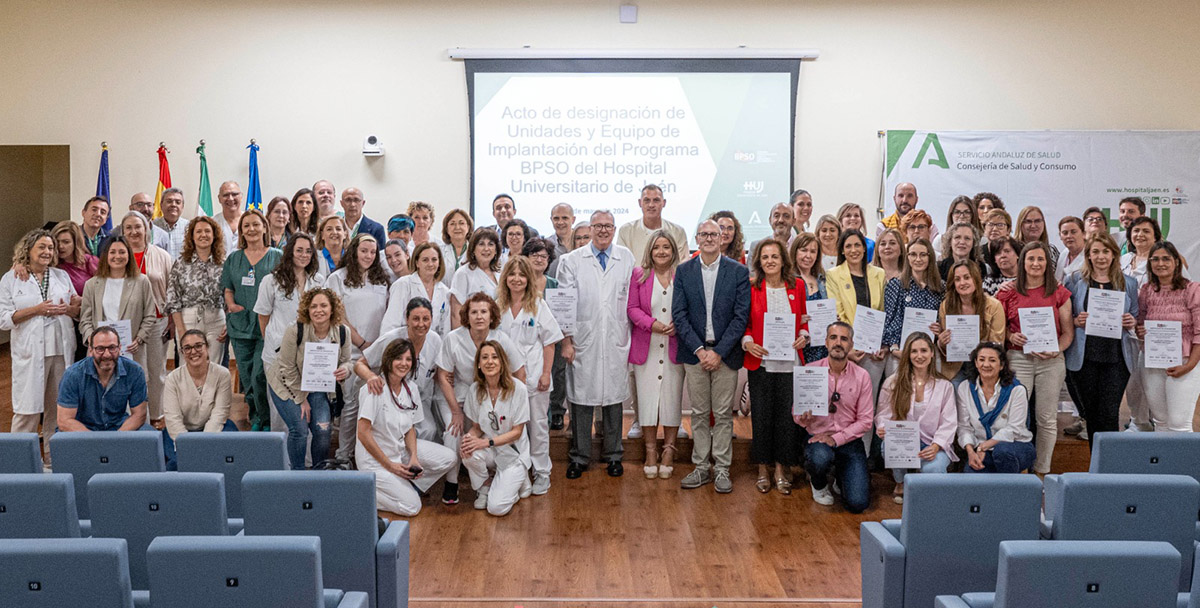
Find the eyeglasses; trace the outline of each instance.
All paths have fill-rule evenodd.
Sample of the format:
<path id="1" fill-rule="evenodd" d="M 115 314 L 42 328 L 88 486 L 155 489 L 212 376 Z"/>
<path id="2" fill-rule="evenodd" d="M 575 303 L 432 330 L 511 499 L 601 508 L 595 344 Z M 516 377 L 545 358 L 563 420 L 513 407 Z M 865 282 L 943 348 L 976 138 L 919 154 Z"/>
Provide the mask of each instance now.
<path id="1" fill-rule="evenodd" d="M 548 254 L 544 252 L 540 252 L 534 253 L 527 256 L 531 259 L 538 260 L 548 260 Z"/>
<path id="2" fill-rule="evenodd" d="M 181 350 L 186 353 L 197 352 L 205 348 L 207 346 L 203 343 L 196 343 L 194 344 L 186 345 L 182 346 Z"/>
<path id="3" fill-rule="evenodd" d="M 829 411 L 830 415 L 836 413 L 838 408 L 837 403 L 839 403 L 841 399 L 840 392 L 834 391 L 830 396 Z"/>
<path id="4" fill-rule="evenodd" d="M 1007 224 L 1000 222 L 992 222 L 984 224 L 987 229 L 1002 229 L 1006 230 L 1010 227 Z"/>
<path id="5" fill-rule="evenodd" d="M 1040 225 L 1044 223 L 1044 220 L 1039 218 L 1032 218 L 1023 220 L 1023 225 Z"/>
<path id="6" fill-rule="evenodd" d="M 493 431 L 500 432 L 499 416 L 493 411 L 489 411 L 488 416 L 490 425 Z"/>
<path id="7" fill-rule="evenodd" d="M 115 353 L 120 351 L 121 348 L 118 344 L 113 346 L 93 346 L 92 350 L 97 353 Z"/>
<path id="8" fill-rule="evenodd" d="M 912 231 L 916 230 L 917 231 L 926 230 L 930 228 L 930 226 L 925 224 L 915 224 L 908 226 L 907 230 Z"/>
<path id="9" fill-rule="evenodd" d="M 730 233 L 735 232 L 735 227 L 731 226 L 719 226 L 720 232 L 724 233 L 728 232 Z"/>
<path id="10" fill-rule="evenodd" d="M 958 209 L 952 212 L 952 216 L 970 216 L 972 211 L 964 209 Z"/>
<path id="11" fill-rule="evenodd" d="M 1106 222 L 1106 218 L 1102 216 L 1092 216 L 1084 219 L 1086 223 L 1098 224 Z"/>
<path id="12" fill-rule="evenodd" d="M 719 238 L 720 234 L 719 232 L 700 232 L 696 234 L 698 239 L 712 239 Z"/>
<path id="13" fill-rule="evenodd" d="M 614 230 L 615 227 L 614 224 L 591 224 L 591 228 L 595 231 L 600 231 L 605 232 Z"/>

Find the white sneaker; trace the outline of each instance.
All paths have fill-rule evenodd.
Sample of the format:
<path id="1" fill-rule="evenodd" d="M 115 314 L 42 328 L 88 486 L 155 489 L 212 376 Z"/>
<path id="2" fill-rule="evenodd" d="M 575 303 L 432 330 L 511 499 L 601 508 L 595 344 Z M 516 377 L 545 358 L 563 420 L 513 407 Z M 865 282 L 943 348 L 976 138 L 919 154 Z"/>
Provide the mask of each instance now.
<path id="1" fill-rule="evenodd" d="M 477 496 L 474 502 L 474 508 L 477 510 L 484 510 L 487 508 L 488 500 L 488 494 L 491 487 L 486 485 L 477 490 Z"/>
<path id="2" fill-rule="evenodd" d="M 814 487 L 810 484 L 812 491 L 813 500 L 818 504 L 825 506 L 831 506 L 834 504 L 835 500 L 828 485 L 826 487 L 819 490 Z"/>
<path id="3" fill-rule="evenodd" d="M 635 420 L 628 433 L 627 437 L 630 439 L 639 439 L 643 437 L 643 433 L 640 424 Z"/>
<path id="4" fill-rule="evenodd" d="M 519 495 L 521 499 L 528 498 L 532 493 L 532 485 L 528 476 L 524 475 L 522 479 L 522 484 L 519 491 Z"/>
<path id="5" fill-rule="evenodd" d="M 536 474 L 533 481 L 532 490 L 532 495 L 543 495 L 547 494 L 551 486 L 550 479 L 548 474 Z"/>

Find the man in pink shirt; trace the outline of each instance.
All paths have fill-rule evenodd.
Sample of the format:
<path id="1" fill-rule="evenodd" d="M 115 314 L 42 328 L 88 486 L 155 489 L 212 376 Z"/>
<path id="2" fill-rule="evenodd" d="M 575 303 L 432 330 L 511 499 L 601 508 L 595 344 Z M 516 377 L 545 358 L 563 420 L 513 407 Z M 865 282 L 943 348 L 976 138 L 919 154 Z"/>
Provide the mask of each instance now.
<path id="1" fill-rule="evenodd" d="M 829 367 L 829 416 L 815 416 L 808 412 L 794 417 L 796 423 L 804 427 L 810 436 L 805 452 L 805 469 L 809 477 L 815 502 L 828 506 L 835 502 L 829 486 L 831 472 L 836 476 L 832 482 L 835 489 L 839 487 L 845 509 L 853 513 L 862 513 L 869 504 L 869 478 L 864 447 L 860 439 L 871 429 L 874 412 L 873 393 L 869 373 L 846 358 L 853 345 L 853 327 L 839 320 L 828 327 L 825 345 L 830 356 L 808 365 Z"/>

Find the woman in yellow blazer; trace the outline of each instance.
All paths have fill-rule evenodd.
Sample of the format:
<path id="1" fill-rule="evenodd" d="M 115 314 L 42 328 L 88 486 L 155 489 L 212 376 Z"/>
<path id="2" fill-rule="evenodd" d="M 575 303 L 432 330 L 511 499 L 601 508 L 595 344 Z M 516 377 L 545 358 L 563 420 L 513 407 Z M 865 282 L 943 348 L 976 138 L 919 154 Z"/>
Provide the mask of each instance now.
<path id="1" fill-rule="evenodd" d="M 884 303 L 885 273 L 882 268 L 867 264 L 865 236 L 856 230 L 847 230 L 839 237 L 837 266 L 826 272 L 826 287 L 828 296 L 836 301 L 839 320 L 853 325 L 858 304 L 882 311 Z M 867 371 L 871 377 L 873 395 L 877 396 L 882 379 L 887 353 L 886 348 L 880 348 L 877 352 L 867 353 L 856 350 L 851 352 L 850 359 Z"/>

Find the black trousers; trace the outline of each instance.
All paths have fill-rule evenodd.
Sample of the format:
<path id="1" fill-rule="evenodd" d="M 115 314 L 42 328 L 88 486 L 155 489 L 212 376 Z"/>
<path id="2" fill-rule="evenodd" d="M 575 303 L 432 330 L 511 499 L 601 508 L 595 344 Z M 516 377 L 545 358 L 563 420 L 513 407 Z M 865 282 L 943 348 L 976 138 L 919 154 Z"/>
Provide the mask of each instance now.
<path id="1" fill-rule="evenodd" d="M 1090 447 L 1094 433 L 1119 431 L 1119 408 L 1130 374 L 1124 362 L 1110 363 L 1099 363 L 1085 359 L 1079 371 L 1068 371 L 1068 376 L 1083 416 L 1086 421 Z"/>
<path id="2" fill-rule="evenodd" d="M 567 409 L 564 403 L 565 398 L 566 380 L 566 361 L 561 354 L 562 342 L 555 343 L 554 356 L 552 366 L 552 386 L 550 394 L 549 409 L 549 413 L 551 417 L 556 414 L 561 415 L 565 415 Z"/>
<path id="3" fill-rule="evenodd" d="M 791 373 L 770 373 L 761 368 L 748 372 L 748 382 L 750 390 L 752 427 L 751 460 L 756 464 L 795 466 L 800 460 L 800 442 L 801 430 L 792 417 L 793 390 Z"/>

